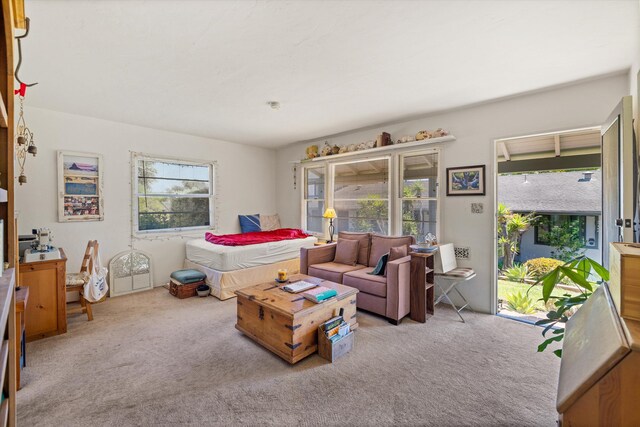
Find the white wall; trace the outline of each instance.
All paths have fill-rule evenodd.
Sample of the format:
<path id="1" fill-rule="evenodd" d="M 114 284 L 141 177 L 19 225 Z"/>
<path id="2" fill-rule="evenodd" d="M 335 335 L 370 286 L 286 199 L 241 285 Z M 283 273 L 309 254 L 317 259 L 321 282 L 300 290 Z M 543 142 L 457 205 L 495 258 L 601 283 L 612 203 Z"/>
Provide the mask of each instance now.
<path id="1" fill-rule="evenodd" d="M 131 184 L 130 151 L 200 160 L 216 160 L 218 165 L 218 231 L 224 233 L 239 232 L 237 217 L 238 213 L 272 213 L 276 211 L 275 194 L 275 151 L 266 149 L 157 130 L 35 108 L 25 108 L 25 116 L 30 129 L 34 132 L 38 153 L 37 157 L 28 157 L 26 165 L 27 185 L 16 185 L 16 208 L 19 212 L 19 234 L 29 234 L 32 228 L 48 227 L 54 232 L 54 244 L 64 248 L 69 259 L 67 266 L 69 271 L 78 271 L 88 239 L 98 239 L 103 262 L 108 262 L 115 253 L 129 249 L 131 243 Z M 104 221 L 76 223 L 57 223 L 57 149 L 101 153 L 104 157 Z M 133 248 L 152 253 L 155 270 L 154 279 L 155 284 L 166 283 L 171 271 L 181 268 L 184 259 L 186 239 L 205 235 L 203 231 L 190 235 L 170 237 L 163 235 L 133 241 Z"/>
<path id="2" fill-rule="evenodd" d="M 492 183 L 495 157 L 494 139 L 599 125 L 604 121 L 623 96 L 629 94 L 629 77 L 626 73 L 577 84 L 443 113 L 401 123 L 352 132 L 329 138 L 330 143 L 341 145 L 360 142 L 373 138 L 382 131 L 390 132 L 393 139 L 425 129 L 445 128 L 457 137 L 456 141 L 442 144 L 442 168 L 482 164 L 487 166 L 487 195 L 483 197 L 443 197 L 444 202 L 441 210 L 442 241 L 471 248 L 471 261 L 459 264 L 472 266 L 478 273 L 478 278 L 464 288 L 475 310 L 490 312 L 494 304 L 493 287 L 494 261 L 494 188 Z M 300 226 L 300 177 L 298 173 L 298 190 L 293 190 L 292 161 L 304 158 L 305 147 L 312 143 L 298 143 L 277 150 L 277 191 L 278 211 L 284 223 Z M 471 202 L 484 202 L 484 214 L 470 214 Z M 322 144 L 323 138 L 315 142 Z"/>

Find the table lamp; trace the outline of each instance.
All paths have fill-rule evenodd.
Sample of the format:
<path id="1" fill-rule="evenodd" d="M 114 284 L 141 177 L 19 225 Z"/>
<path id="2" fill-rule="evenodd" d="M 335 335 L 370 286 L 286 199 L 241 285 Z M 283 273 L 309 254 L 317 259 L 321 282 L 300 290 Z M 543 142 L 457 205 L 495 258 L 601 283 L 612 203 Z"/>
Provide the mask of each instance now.
<path id="1" fill-rule="evenodd" d="M 334 230 L 333 219 L 337 217 L 335 210 L 332 208 L 327 208 L 324 213 L 323 216 L 324 218 L 328 218 L 330 222 L 329 223 L 329 229 L 330 239 L 328 243 L 332 243 L 333 241 L 333 236 Z"/>

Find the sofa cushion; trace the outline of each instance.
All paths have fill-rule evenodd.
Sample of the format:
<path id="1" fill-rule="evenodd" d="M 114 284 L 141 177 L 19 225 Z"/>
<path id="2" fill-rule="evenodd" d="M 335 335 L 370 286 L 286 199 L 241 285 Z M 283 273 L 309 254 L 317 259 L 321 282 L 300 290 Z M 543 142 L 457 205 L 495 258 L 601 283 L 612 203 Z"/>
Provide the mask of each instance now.
<path id="1" fill-rule="evenodd" d="M 375 266 L 382 255 L 390 252 L 391 248 L 401 246 L 407 246 L 407 254 L 409 250 L 409 246 L 415 242 L 415 239 L 411 236 L 394 237 L 378 235 L 373 235 L 371 239 L 371 248 L 369 257 L 368 266 Z"/>
<path id="2" fill-rule="evenodd" d="M 361 269 L 344 273 L 343 280 L 343 285 L 354 287 L 358 289 L 362 292 L 382 297 L 386 297 L 387 293 L 387 278 L 383 276 L 369 274 L 375 269 L 372 267 L 367 267 Z"/>
<path id="3" fill-rule="evenodd" d="M 353 266 L 357 264 L 358 256 L 359 242 L 358 240 L 344 239 L 339 238 L 337 242 L 335 254 L 334 262 Z"/>
<path id="4" fill-rule="evenodd" d="M 371 237 L 370 233 L 361 233 L 340 231 L 338 235 L 338 239 L 345 239 L 358 240 L 359 244 L 358 264 L 364 265 L 368 265 L 370 247 Z"/>
<path id="5" fill-rule="evenodd" d="M 408 247 L 403 245 L 397 247 L 393 247 L 390 249 L 388 261 L 393 261 L 407 256 L 408 254 Z"/>
<path id="6" fill-rule="evenodd" d="M 364 268 L 366 266 L 360 265 L 353 266 L 332 262 L 328 262 L 324 263 L 311 265 L 308 268 L 308 275 L 311 276 L 320 278 L 338 283 L 342 283 L 344 273 Z"/>

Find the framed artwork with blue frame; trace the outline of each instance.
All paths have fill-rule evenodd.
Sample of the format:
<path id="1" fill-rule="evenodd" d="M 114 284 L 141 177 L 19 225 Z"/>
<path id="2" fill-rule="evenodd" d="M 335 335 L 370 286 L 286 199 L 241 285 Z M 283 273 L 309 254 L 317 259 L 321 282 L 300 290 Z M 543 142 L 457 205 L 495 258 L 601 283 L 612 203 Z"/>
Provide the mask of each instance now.
<path id="1" fill-rule="evenodd" d="M 485 165 L 478 165 L 474 166 L 447 168 L 447 196 L 483 196 L 486 194 L 485 181 Z"/>
<path id="2" fill-rule="evenodd" d="M 103 160 L 101 154 L 67 151 L 58 151 L 59 222 L 84 221 L 100 221 L 104 219 L 103 180 Z"/>

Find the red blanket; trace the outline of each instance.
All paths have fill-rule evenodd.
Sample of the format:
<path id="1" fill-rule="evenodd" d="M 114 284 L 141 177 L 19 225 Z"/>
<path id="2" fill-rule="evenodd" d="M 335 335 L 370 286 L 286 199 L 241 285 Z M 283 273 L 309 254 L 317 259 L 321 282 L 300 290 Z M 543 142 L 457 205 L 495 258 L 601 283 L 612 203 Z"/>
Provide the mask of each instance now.
<path id="1" fill-rule="evenodd" d="M 237 234 L 217 235 L 207 232 L 205 235 L 205 239 L 209 242 L 215 244 L 227 246 L 241 246 L 286 240 L 290 240 L 304 238 L 311 236 L 298 229 L 294 229 L 284 228 L 271 231 L 252 232 Z"/>

